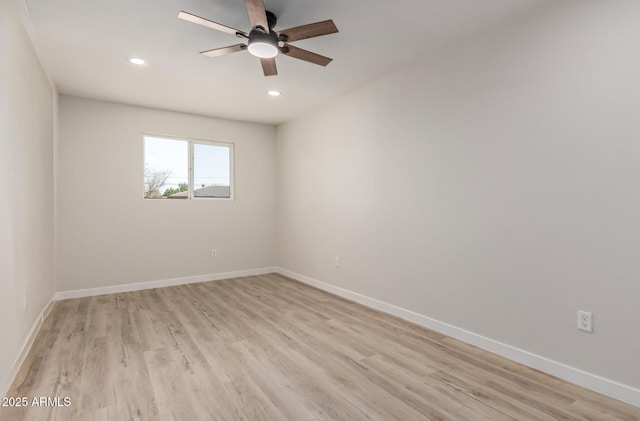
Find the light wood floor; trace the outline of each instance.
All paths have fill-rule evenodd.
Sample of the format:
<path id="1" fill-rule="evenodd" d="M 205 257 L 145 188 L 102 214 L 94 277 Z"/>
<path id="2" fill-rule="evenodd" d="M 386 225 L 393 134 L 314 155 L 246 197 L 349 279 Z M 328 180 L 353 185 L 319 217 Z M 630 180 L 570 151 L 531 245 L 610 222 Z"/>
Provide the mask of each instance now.
<path id="1" fill-rule="evenodd" d="M 71 407 L 0 408 L 1 420 L 219 420 L 403 420 L 640 420 L 640 409 L 602 396 L 434 332 L 369 309 L 277 275 L 268 275 L 63 301 L 57 303 L 39 339 L 40 346 L 22 384 L 13 386 L 12 396 L 71 398 Z"/>

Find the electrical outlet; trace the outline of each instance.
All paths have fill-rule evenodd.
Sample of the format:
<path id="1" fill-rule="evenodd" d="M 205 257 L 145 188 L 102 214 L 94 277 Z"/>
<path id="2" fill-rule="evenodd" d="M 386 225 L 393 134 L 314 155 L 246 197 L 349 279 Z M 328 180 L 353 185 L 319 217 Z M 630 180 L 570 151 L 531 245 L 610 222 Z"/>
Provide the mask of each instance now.
<path id="1" fill-rule="evenodd" d="M 211 258 L 217 258 L 217 249 L 211 249 Z"/>
<path id="2" fill-rule="evenodd" d="M 592 313 L 585 311 L 580 311 L 579 309 L 578 314 L 578 320 L 577 318 L 578 329 L 581 330 L 588 332 L 593 332 L 592 323 Z"/>
<path id="3" fill-rule="evenodd" d="M 341 259 L 338 255 L 335 259 L 335 266 L 336 268 L 340 268 L 341 264 Z"/>

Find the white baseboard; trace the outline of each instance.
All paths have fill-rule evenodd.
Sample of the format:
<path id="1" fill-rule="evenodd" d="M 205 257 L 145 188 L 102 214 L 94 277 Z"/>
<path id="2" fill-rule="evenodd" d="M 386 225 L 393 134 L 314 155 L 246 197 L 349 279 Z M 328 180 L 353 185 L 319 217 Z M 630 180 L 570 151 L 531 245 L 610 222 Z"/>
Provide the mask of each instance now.
<path id="1" fill-rule="evenodd" d="M 376 299 L 372 298 L 282 268 L 277 268 L 277 273 L 333 294 L 409 321 L 449 336 L 525 365 L 618 400 L 640 407 L 640 390 L 567 365 L 497 341 L 452 325 L 431 318 Z"/>
<path id="2" fill-rule="evenodd" d="M 62 291 L 57 292 L 54 297 L 55 301 L 67 299 L 86 297 L 150 289 L 164 287 L 181 285 L 234 278 L 238 277 L 253 276 L 266 274 L 276 272 L 278 268 L 272 267 L 262 268 L 220 273 L 212 274 L 200 275 L 162 280 L 125 284 L 103 287 L 76 290 Z"/>
<path id="3" fill-rule="evenodd" d="M 53 296 L 36 319 L 12 367 L 5 379 L 3 379 L 0 391 L 0 396 L 5 397 L 18 373 L 22 365 L 30 351 L 44 321 L 51 312 L 55 303 Z"/>

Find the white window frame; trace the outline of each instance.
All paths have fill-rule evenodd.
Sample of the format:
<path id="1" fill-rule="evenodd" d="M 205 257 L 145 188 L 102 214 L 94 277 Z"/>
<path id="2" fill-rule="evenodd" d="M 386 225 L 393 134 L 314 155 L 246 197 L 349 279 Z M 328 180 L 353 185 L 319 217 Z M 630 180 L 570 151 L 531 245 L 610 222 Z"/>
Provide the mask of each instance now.
<path id="1" fill-rule="evenodd" d="M 143 166 L 143 188 L 142 195 L 144 200 L 162 202 L 175 200 L 161 199 L 152 199 L 144 197 L 144 185 L 145 181 L 144 174 L 144 169 L 146 161 L 145 138 L 150 137 L 160 138 L 169 140 L 184 141 L 188 143 L 188 196 L 186 201 L 194 200 L 199 201 L 216 201 L 220 200 L 227 201 L 235 201 L 235 162 L 234 143 L 191 138 L 179 137 L 167 135 L 156 134 L 145 132 L 142 135 L 143 155 L 142 153 Z M 230 195 L 228 198 L 220 197 L 194 197 L 194 165 L 195 161 L 194 152 L 194 145 L 196 144 L 229 147 L 229 185 Z"/>

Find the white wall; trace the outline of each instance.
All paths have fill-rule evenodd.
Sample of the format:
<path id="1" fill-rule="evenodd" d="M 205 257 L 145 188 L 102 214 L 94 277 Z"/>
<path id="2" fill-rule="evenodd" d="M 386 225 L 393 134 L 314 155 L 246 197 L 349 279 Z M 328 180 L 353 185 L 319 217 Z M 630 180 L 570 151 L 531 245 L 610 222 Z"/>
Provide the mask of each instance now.
<path id="1" fill-rule="evenodd" d="M 278 205 L 279 265 L 292 272 L 392 304 L 628 386 L 640 388 L 640 258 L 640 48 L 640 2 L 633 0 L 575 0 L 551 3 L 442 51 L 439 55 L 413 65 L 349 95 L 312 114 L 281 125 L 278 130 Z M 593 311 L 595 332 L 589 335 L 576 329 L 576 310 Z M 334 257 L 341 256 L 342 268 L 334 268 Z"/>
<path id="2" fill-rule="evenodd" d="M 275 128 L 271 126 L 230 121 L 71 97 L 60 95 L 58 213 L 58 273 L 59 291 L 84 289 L 270 267 L 275 265 Z M 230 142 L 235 143 L 235 200 L 166 201 L 143 200 L 143 133 Z M 212 247 L 219 251 L 216 259 L 209 257 Z"/>
<path id="3" fill-rule="evenodd" d="M 14 0 L 0 0 L 0 177 L 2 188 L 2 197 L 0 201 L 0 396 L 4 395 L 14 375 L 15 363 L 40 315 L 52 298 L 54 291 L 54 265 L 53 163 L 54 105 L 55 95 L 41 67 L 22 24 L 20 16 Z"/>

